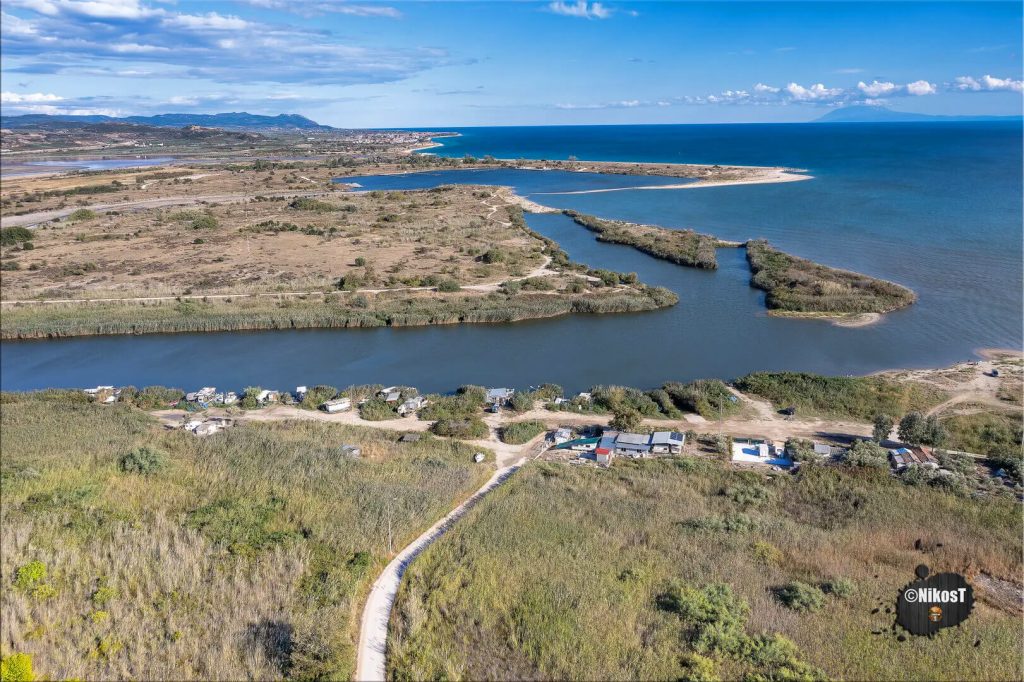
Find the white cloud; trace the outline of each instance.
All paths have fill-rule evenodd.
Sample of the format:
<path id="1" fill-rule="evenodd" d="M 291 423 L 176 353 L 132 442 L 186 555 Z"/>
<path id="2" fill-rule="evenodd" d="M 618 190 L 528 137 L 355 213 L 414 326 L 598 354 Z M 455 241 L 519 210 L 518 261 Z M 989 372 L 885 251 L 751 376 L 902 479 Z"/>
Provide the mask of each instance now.
<path id="1" fill-rule="evenodd" d="M 867 84 L 862 81 L 857 84 L 858 89 L 866 95 L 873 98 L 890 95 L 898 90 L 899 86 L 891 82 L 881 82 L 875 79 L 871 84 Z"/>
<path id="2" fill-rule="evenodd" d="M 1007 78 L 999 78 L 989 75 L 985 75 L 978 79 L 968 76 L 960 76 L 955 79 L 955 89 L 963 91 L 1003 91 L 1020 92 L 1024 91 L 1024 81 Z"/>
<path id="3" fill-rule="evenodd" d="M 844 92 L 839 88 L 828 88 L 820 83 L 814 84 L 806 88 L 794 82 L 790 82 L 785 89 L 792 99 L 796 101 L 814 101 L 832 98 Z"/>
<path id="4" fill-rule="evenodd" d="M 919 80 L 909 83 L 905 86 L 908 94 L 915 96 L 922 96 L 936 93 L 936 86 L 933 84 L 925 80 Z"/>
<path id="5" fill-rule="evenodd" d="M 205 15 L 196 15 L 182 14 L 174 15 L 164 20 L 166 25 L 195 30 L 208 30 L 237 31 L 244 30 L 250 27 L 250 23 L 238 17 L 221 15 L 215 12 L 210 12 Z"/>
<path id="6" fill-rule="evenodd" d="M 38 93 L 18 93 L 5 91 L 0 94 L 0 102 L 5 103 L 29 103 L 52 102 L 64 100 L 64 98 L 56 94 Z"/>
<path id="7" fill-rule="evenodd" d="M 780 92 L 780 88 L 767 85 L 759 82 L 753 88 L 755 92 L 760 93 L 772 93 L 772 94 Z"/>
<path id="8" fill-rule="evenodd" d="M 574 3 L 560 0 L 554 0 L 547 5 L 548 10 L 556 14 L 573 17 L 591 19 L 605 19 L 611 17 L 611 11 L 600 2 L 588 2 L 585 0 L 578 0 Z"/>

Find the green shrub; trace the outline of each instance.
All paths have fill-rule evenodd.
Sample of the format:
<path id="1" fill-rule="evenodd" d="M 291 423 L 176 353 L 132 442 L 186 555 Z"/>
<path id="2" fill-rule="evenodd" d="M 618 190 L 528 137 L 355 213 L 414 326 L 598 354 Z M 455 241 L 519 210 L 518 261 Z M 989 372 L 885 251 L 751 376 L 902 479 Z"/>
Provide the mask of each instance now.
<path id="1" fill-rule="evenodd" d="M 915 445 L 940 446 L 947 440 L 946 430 L 935 415 L 925 417 L 921 412 L 911 411 L 900 420 L 898 432 L 901 441 Z"/>
<path id="2" fill-rule="evenodd" d="M 479 417 L 470 417 L 459 419 L 440 419 L 433 424 L 430 430 L 436 435 L 462 439 L 481 439 L 488 436 L 489 430 L 486 424 Z"/>
<path id="3" fill-rule="evenodd" d="M 121 456 L 118 461 L 119 468 L 123 473 L 136 474 L 147 476 L 153 475 L 164 469 L 167 465 L 166 455 L 156 450 L 143 445 Z"/>
<path id="4" fill-rule="evenodd" d="M 225 498 L 196 509 L 187 515 L 186 525 L 200 531 L 214 542 L 224 546 L 233 554 L 251 556 L 274 545 L 284 543 L 299 536 L 295 531 L 281 530 L 284 502 L 276 497 L 265 501 L 259 501 L 248 498 Z"/>
<path id="5" fill-rule="evenodd" d="M 883 448 L 871 441 L 861 440 L 858 439 L 852 444 L 843 457 L 844 462 L 852 466 L 863 467 L 884 468 L 888 466 L 888 452 Z"/>
<path id="6" fill-rule="evenodd" d="M 29 242 L 33 237 L 32 231 L 25 227 L 18 226 L 14 227 L 9 227 L 0 229 L 0 246 L 13 246 L 19 243 Z"/>
<path id="7" fill-rule="evenodd" d="M 775 595 L 780 602 L 792 610 L 800 612 L 813 612 L 818 610 L 825 604 L 825 595 L 818 587 L 799 581 L 793 581 L 775 590 Z"/>
<path id="8" fill-rule="evenodd" d="M 674 382 L 667 383 L 663 387 L 678 408 L 685 411 L 696 413 L 707 419 L 716 419 L 736 413 L 740 408 L 740 403 L 723 382 L 716 379 L 698 380 L 685 384 Z"/>
<path id="9" fill-rule="evenodd" d="M 308 389 L 300 405 L 304 409 L 316 409 L 325 402 L 334 398 L 338 395 L 338 391 L 335 387 L 327 385 L 317 385 Z"/>
<path id="10" fill-rule="evenodd" d="M 807 439 L 797 438 L 788 438 L 785 444 L 785 448 L 786 452 L 794 462 L 814 461 L 820 458 L 814 451 L 813 446 L 813 442 Z"/>
<path id="11" fill-rule="evenodd" d="M 395 409 L 381 398 L 373 398 L 359 406 L 359 413 L 361 419 L 369 421 L 381 421 L 385 420 L 396 419 L 398 415 Z"/>
<path id="12" fill-rule="evenodd" d="M 15 653 L 8 656 L 4 656 L 0 661 L 0 679 L 4 682 L 34 682 L 35 678 L 32 667 L 32 660 L 31 655 L 23 653 Z"/>
<path id="13" fill-rule="evenodd" d="M 37 560 L 33 560 L 18 568 L 15 575 L 14 584 L 15 588 L 23 591 L 27 591 L 44 582 L 47 575 L 47 566 L 42 562 Z"/>
<path id="14" fill-rule="evenodd" d="M 94 211 L 83 208 L 73 211 L 68 217 L 68 222 L 76 222 L 94 219 L 98 216 Z"/>
<path id="15" fill-rule="evenodd" d="M 543 422 L 536 420 L 526 420 L 528 421 L 513 422 L 506 425 L 499 429 L 499 436 L 502 442 L 510 444 L 521 444 L 525 443 L 546 430 L 546 426 Z"/>
<path id="16" fill-rule="evenodd" d="M 740 513 L 732 513 L 721 515 L 713 515 L 705 517 L 691 519 L 685 522 L 684 526 L 693 530 L 712 532 L 739 533 L 747 533 L 757 528 L 757 522 L 748 515 Z"/>
<path id="17" fill-rule="evenodd" d="M 461 287 L 458 282 L 452 279 L 444 279 L 438 283 L 436 288 L 440 292 L 453 292 L 460 291 Z"/>
<path id="18" fill-rule="evenodd" d="M 848 599 L 856 593 L 856 584 L 851 580 L 844 578 L 838 578 L 825 582 L 822 586 L 824 592 L 835 596 L 841 599 Z"/>

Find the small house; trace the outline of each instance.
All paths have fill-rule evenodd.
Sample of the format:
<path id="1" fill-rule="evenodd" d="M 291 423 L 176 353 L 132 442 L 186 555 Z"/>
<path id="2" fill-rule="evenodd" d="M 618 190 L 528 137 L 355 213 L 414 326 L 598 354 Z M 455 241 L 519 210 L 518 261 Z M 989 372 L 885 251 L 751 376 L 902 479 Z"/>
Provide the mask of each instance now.
<path id="1" fill-rule="evenodd" d="M 342 455 L 348 457 L 357 458 L 361 457 L 361 449 L 359 446 L 351 444 L 345 444 L 341 446 L 340 451 Z"/>
<path id="2" fill-rule="evenodd" d="M 401 398 L 401 392 L 397 390 L 393 390 L 384 394 L 383 399 L 386 403 L 391 404 L 397 403 Z"/>
<path id="3" fill-rule="evenodd" d="M 402 416 L 405 416 L 415 412 L 427 404 L 427 400 L 420 396 L 414 396 L 416 397 L 409 398 L 397 407 L 397 413 Z"/>
<path id="4" fill-rule="evenodd" d="M 224 394 L 222 403 L 225 405 L 232 405 L 238 402 L 238 397 L 236 393 L 232 391 L 229 391 Z"/>
<path id="5" fill-rule="evenodd" d="M 575 396 L 579 401 L 584 402 L 592 402 L 592 394 L 588 392 L 580 392 Z"/>
<path id="6" fill-rule="evenodd" d="M 598 465 L 605 466 L 605 467 L 609 466 L 614 456 L 614 452 L 606 452 L 602 453 L 595 453 L 595 459 Z"/>
<path id="7" fill-rule="evenodd" d="M 572 438 L 572 431 L 567 428 L 557 428 L 552 435 L 552 441 L 557 445 L 570 441 Z"/>
<path id="8" fill-rule="evenodd" d="M 931 449 L 924 446 L 909 447 L 911 448 L 904 447 L 893 449 L 889 451 L 891 465 L 895 470 L 900 471 L 910 466 L 915 465 L 933 469 L 939 468 L 938 460 L 935 458 Z"/>
<path id="9" fill-rule="evenodd" d="M 344 397 L 339 397 L 325 402 L 319 407 L 328 413 L 332 414 L 349 410 L 352 408 L 352 403 L 350 398 Z"/>
<path id="10" fill-rule="evenodd" d="M 646 456 L 651 453 L 650 434 L 628 433 L 619 433 L 615 439 L 615 444 L 614 453 L 633 458 L 641 458 Z"/>
<path id="11" fill-rule="evenodd" d="M 678 432 L 661 431 L 652 433 L 650 442 L 651 448 L 651 452 L 655 454 L 680 454 L 685 444 L 685 435 Z"/>
<path id="12" fill-rule="evenodd" d="M 568 450 L 576 452 L 592 452 L 597 449 L 601 438 L 597 437 L 583 438 L 570 440 L 556 444 L 553 449 L 560 450 Z"/>
<path id="13" fill-rule="evenodd" d="M 308 391 L 307 386 L 297 386 L 295 390 L 295 396 L 297 400 L 301 402 L 304 398 Z"/>
<path id="14" fill-rule="evenodd" d="M 493 388 L 487 389 L 486 396 L 486 401 L 493 405 L 503 405 L 508 403 L 511 399 L 515 392 L 514 389 L 506 388 Z"/>
<path id="15" fill-rule="evenodd" d="M 734 438 L 732 445 L 732 461 L 737 463 L 769 465 L 773 466 L 788 467 L 792 465 L 792 460 L 786 455 L 784 446 L 776 445 L 771 440 L 746 438 Z"/>

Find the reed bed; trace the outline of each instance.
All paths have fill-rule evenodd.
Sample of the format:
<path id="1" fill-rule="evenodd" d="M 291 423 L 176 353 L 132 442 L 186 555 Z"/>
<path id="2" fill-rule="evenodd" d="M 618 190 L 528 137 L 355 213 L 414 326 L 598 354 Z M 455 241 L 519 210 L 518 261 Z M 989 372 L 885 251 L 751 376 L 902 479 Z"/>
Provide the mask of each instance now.
<path id="1" fill-rule="evenodd" d="M 858 273 L 829 267 L 787 254 L 771 247 L 766 240 L 752 240 L 746 243 L 747 258 L 753 274 L 750 284 L 767 292 L 766 302 L 767 308 L 785 312 L 836 314 L 884 313 L 908 306 L 916 300 L 915 292 L 897 284 Z"/>
<path id="2" fill-rule="evenodd" d="M 34 305 L 7 307 L 0 321 L 0 338 L 11 339 L 174 332 L 200 332 L 269 329 L 411 326 L 465 323 L 503 323 L 577 313 L 609 313 L 645 311 L 673 305 L 679 299 L 667 289 L 637 285 L 593 290 L 581 294 L 558 293 L 535 293 L 471 295 L 430 295 L 378 294 L 374 295 L 338 294 L 296 299 L 252 299 L 162 302 L 152 304 L 116 303 Z"/>
<path id="3" fill-rule="evenodd" d="M 705 269 L 717 269 L 716 247 L 729 245 L 709 235 L 698 233 L 692 230 L 681 230 L 602 219 L 591 215 L 582 214 L 572 210 L 565 210 L 564 214 L 570 217 L 578 224 L 596 233 L 598 241 L 631 246 L 648 255 L 680 265 Z"/>

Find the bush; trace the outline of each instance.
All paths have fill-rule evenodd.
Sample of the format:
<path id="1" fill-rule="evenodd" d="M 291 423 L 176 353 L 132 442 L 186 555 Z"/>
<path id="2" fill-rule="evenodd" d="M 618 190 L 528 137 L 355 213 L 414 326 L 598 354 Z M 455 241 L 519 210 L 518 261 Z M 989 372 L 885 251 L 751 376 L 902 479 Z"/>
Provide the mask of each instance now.
<path id="1" fill-rule="evenodd" d="M 444 279 L 438 283 L 436 288 L 440 292 L 456 292 L 461 290 L 461 287 L 458 282 L 452 279 Z"/>
<path id="2" fill-rule="evenodd" d="M 214 229 L 218 227 L 219 222 L 213 214 L 203 213 L 192 220 L 190 227 L 195 230 L 204 229 Z"/>
<path id="3" fill-rule="evenodd" d="M 33 238 L 32 231 L 24 227 L 17 226 L 15 227 L 9 227 L 0 229 L 0 246 L 13 246 L 19 243 L 28 242 Z"/>
<path id="4" fill-rule="evenodd" d="M 785 448 L 786 452 L 794 462 L 813 461 L 818 459 L 818 455 L 814 451 L 813 446 L 813 442 L 807 439 L 797 438 L 788 438 L 785 444 Z"/>
<path id="5" fill-rule="evenodd" d="M 79 209 L 71 213 L 68 217 L 68 222 L 75 222 L 94 219 L 98 216 L 94 211 L 82 208 L 84 209 Z"/>
<path id="6" fill-rule="evenodd" d="M 489 433 L 488 427 L 482 420 L 477 417 L 472 417 L 461 419 L 440 419 L 432 425 L 430 431 L 437 435 L 462 439 L 481 439 L 487 437 Z"/>
<path id="7" fill-rule="evenodd" d="M 168 388 L 161 386 L 152 386 L 144 387 L 141 391 L 129 386 L 122 389 L 118 399 L 122 402 L 126 402 L 144 410 L 165 408 L 172 403 L 176 403 L 183 397 L 183 393 L 180 389 Z"/>
<path id="8" fill-rule="evenodd" d="M 15 588 L 23 591 L 27 591 L 44 582 L 47 575 L 47 567 L 42 561 L 34 560 L 25 564 L 18 568 L 15 575 L 14 584 Z"/>
<path id="9" fill-rule="evenodd" d="M 378 398 L 373 398 L 359 406 L 360 419 L 371 421 L 378 421 L 394 419 L 398 417 L 396 410 L 382 399 Z"/>
<path id="10" fill-rule="evenodd" d="M 512 395 L 510 402 L 510 408 L 516 412 L 525 412 L 531 410 L 533 407 L 537 396 L 533 392 L 525 391 L 518 391 Z"/>
<path id="11" fill-rule="evenodd" d="M 258 398 L 263 389 L 257 386 L 245 387 L 242 397 L 239 402 L 240 407 L 244 409 L 257 409 L 260 405 Z"/>
<path id="12" fill-rule="evenodd" d="M 852 445 L 843 457 L 843 461 L 851 466 L 864 467 L 883 468 L 888 466 L 888 454 L 886 450 L 875 443 L 868 441 L 857 439 Z"/>
<path id="13" fill-rule="evenodd" d="M 338 395 L 338 391 L 335 387 L 327 385 L 317 385 L 308 389 L 300 405 L 304 409 L 316 409 L 325 402 L 334 398 Z"/>
<path id="14" fill-rule="evenodd" d="M 813 612 L 818 610 L 825 604 L 825 595 L 818 587 L 799 581 L 793 581 L 779 588 L 775 592 L 776 596 L 780 602 L 792 610 L 800 612 Z"/>
<path id="15" fill-rule="evenodd" d="M 528 421 L 513 422 L 506 425 L 499 430 L 499 436 L 501 441 L 508 444 L 521 444 L 525 443 L 546 430 L 546 424 L 537 420 L 526 420 Z"/>
<path id="16" fill-rule="evenodd" d="M 856 591 L 856 584 L 851 580 L 844 578 L 838 578 L 825 582 L 822 586 L 824 592 L 835 596 L 841 599 L 849 599 Z"/>
<path id="17" fill-rule="evenodd" d="M 15 653 L 0 659 L 0 679 L 4 682 L 32 682 L 36 679 L 33 672 L 31 655 L 23 653 Z"/>
<path id="18" fill-rule="evenodd" d="M 143 446 L 121 456 L 118 462 L 119 469 L 124 473 L 137 474 L 145 476 L 154 475 L 166 467 L 166 457 L 159 451 Z"/>
<path id="19" fill-rule="evenodd" d="M 716 379 L 694 381 L 686 384 L 671 382 L 664 385 L 665 390 L 679 409 L 699 414 L 706 419 L 716 419 L 733 414 L 739 410 L 740 403 L 723 382 Z"/>

